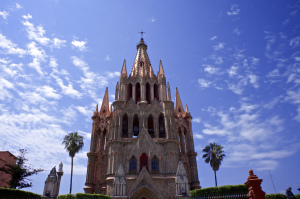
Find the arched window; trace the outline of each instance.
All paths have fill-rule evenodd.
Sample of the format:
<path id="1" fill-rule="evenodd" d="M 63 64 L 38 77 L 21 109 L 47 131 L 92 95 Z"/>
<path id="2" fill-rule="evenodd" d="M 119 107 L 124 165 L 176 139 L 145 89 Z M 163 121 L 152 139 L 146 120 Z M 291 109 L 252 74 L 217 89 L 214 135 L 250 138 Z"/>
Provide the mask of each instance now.
<path id="1" fill-rule="evenodd" d="M 155 174 L 159 173 L 159 160 L 155 155 L 152 159 L 152 165 L 151 163 L 152 167 L 152 173 L 156 173 Z"/>
<path id="2" fill-rule="evenodd" d="M 148 155 L 147 157 L 146 153 L 143 153 L 140 158 L 140 169 L 141 171 L 143 167 L 146 167 L 147 171 L 148 169 Z"/>
<path id="3" fill-rule="evenodd" d="M 165 133 L 165 129 L 164 120 L 163 114 L 160 114 L 158 124 L 159 122 L 159 138 L 165 138 L 166 137 Z"/>
<path id="4" fill-rule="evenodd" d="M 122 138 L 124 138 L 128 137 L 128 117 L 126 113 L 123 117 L 122 122 Z"/>
<path id="5" fill-rule="evenodd" d="M 129 99 L 132 98 L 132 85 L 133 84 L 129 83 L 127 89 L 127 101 L 131 100 Z"/>
<path id="6" fill-rule="evenodd" d="M 131 159 L 130 158 L 129 167 L 129 173 L 132 174 L 136 174 L 137 170 L 137 160 L 133 155 Z"/>
<path id="7" fill-rule="evenodd" d="M 154 135 L 154 124 L 152 115 L 149 115 L 148 120 L 148 132 L 149 134 L 153 139 Z"/>
<path id="8" fill-rule="evenodd" d="M 136 103 L 140 102 L 141 100 L 141 92 L 140 85 L 138 82 L 136 85 L 136 91 L 135 95 L 136 93 L 136 97 L 135 100 L 136 98 Z"/>
<path id="9" fill-rule="evenodd" d="M 148 104 L 152 103 L 151 102 L 150 86 L 150 85 L 147 81 L 146 88 L 146 99 Z"/>
<path id="10" fill-rule="evenodd" d="M 138 136 L 139 132 L 139 119 L 137 115 L 135 115 L 133 119 L 133 136 Z"/>
<path id="11" fill-rule="evenodd" d="M 154 86 L 154 98 L 158 99 L 156 100 L 159 101 L 159 97 L 158 86 L 156 83 Z"/>

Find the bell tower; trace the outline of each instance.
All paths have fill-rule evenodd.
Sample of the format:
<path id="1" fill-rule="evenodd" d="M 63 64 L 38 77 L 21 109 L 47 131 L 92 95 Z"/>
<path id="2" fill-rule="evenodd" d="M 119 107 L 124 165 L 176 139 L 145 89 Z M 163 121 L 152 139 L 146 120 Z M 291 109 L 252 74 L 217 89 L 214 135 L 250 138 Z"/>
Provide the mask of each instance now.
<path id="1" fill-rule="evenodd" d="M 111 195 L 112 197 L 163 198 L 173 197 L 177 194 L 175 186 L 176 172 L 180 164 L 180 170 L 184 170 L 188 184 L 188 190 L 192 190 L 200 187 L 199 183 L 196 158 L 197 154 L 194 149 L 194 145 L 191 121 L 192 117 L 186 105 L 184 110 L 177 87 L 175 94 L 175 106 L 171 99 L 171 94 L 169 82 L 166 82 L 165 72 L 161 60 L 159 63 L 157 75 L 155 75 L 149 58 L 147 52 L 147 46 L 142 37 L 137 46 L 137 52 L 130 74 L 127 73 L 126 60 L 124 60 L 122 68 L 119 82 L 116 83 L 115 96 L 115 100 L 110 108 L 108 98 L 108 88 L 106 90 L 100 110 L 98 110 L 98 104 L 92 118 L 93 123 L 90 152 L 88 154 L 88 161 L 86 183 L 84 189 L 86 193 L 99 193 Z M 122 191 L 118 190 L 118 187 L 122 187 Z"/>

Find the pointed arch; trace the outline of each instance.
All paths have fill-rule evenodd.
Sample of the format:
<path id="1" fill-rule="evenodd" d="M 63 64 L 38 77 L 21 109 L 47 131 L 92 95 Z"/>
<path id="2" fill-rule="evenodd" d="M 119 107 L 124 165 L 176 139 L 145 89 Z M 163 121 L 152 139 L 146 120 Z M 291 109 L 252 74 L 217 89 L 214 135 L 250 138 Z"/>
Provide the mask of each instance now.
<path id="1" fill-rule="evenodd" d="M 155 174 L 159 173 L 159 159 L 155 156 L 154 156 L 151 161 L 151 170 L 152 168 L 151 172 Z"/>
<path id="2" fill-rule="evenodd" d="M 132 85 L 130 82 L 127 87 L 127 101 L 129 101 L 132 97 Z"/>
<path id="3" fill-rule="evenodd" d="M 135 114 L 133 118 L 133 136 L 138 136 L 139 134 L 139 119 L 137 114 Z"/>
<path id="4" fill-rule="evenodd" d="M 154 132 L 154 121 L 152 115 L 150 114 L 148 118 L 148 132 L 151 137 L 154 138 L 155 133 Z"/>
<path id="5" fill-rule="evenodd" d="M 141 100 L 141 89 L 140 84 L 138 81 L 135 87 L 136 91 L 135 89 L 136 92 L 135 93 L 136 97 L 135 95 L 136 103 L 136 104 L 140 102 Z"/>
<path id="6" fill-rule="evenodd" d="M 158 100 L 156 101 L 159 101 L 159 96 L 158 85 L 156 84 L 154 84 L 154 98 Z"/>
<path id="7" fill-rule="evenodd" d="M 178 135 L 180 143 L 180 152 L 182 153 L 186 152 L 185 140 L 184 131 L 183 133 L 180 127 L 178 130 Z"/>
<path id="8" fill-rule="evenodd" d="M 150 85 L 148 81 L 146 84 L 146 100 L 148 104 L 151 104 L 151 96 Z"/>
<path id="9" fill-rule="evenodd" d="M 162 113 L 159 115 L 158 121 L 159 127 L 159 138 L 164 138 L 166 137 L 165 132 L 165 126 L 164 117 Z"/>
<path id="10" fill-rule="evenodd" d="M 122 138 L 124 138 L 128 137 L 128 117 L 126 113 L 125 113 L 122 120 Z"/>
<path id="11" fill-rule="evenodd" d="M 132 174 L 136 174 L 137 172 L 137 159 L 133 156 L 132 156 L 129 162 L 129 173 Z"/>
<path id="12" fill-rule="evenodd" d="M 140 169 L 141 171 L 143 167 L 146 167 L 147 171 L 148 169 L 148 155 L 147 157 L 146 153 L 143 153 L 140 158 Z"/>

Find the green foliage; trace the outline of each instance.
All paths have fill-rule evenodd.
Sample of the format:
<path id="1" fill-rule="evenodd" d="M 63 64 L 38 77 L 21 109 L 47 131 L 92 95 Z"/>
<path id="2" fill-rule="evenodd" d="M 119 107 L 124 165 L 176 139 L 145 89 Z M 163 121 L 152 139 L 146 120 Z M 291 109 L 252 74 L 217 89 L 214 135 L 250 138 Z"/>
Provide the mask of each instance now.
<path id="1" fill-rule="evenodd" d="M 77 193 L 76 195 L 77 199 L 107 199 L 111 198 L 111 197 L 107 195 L 97 194 L 91 194 L 81 193 Z"/>
<path id="2" fill-rule="evenodd" d="M 300 194 L 296 194 L 295 197 L 298 199 L 300 199 Z"/>
<path id="3" fill-rule="evenodd" d="M 91 194 L 79 193 L 75 194 L 77 195 L 70 194 L 60 195 L 56 198 L 59 199 L 110 199 L 111 197 L 107 195 L 97 194 Z"/>
<path id="4" fill-rule="evenodd" d="M 65 136 L 65 137 L 63 142 L 61 143 L 65 145 L 65 150 L 66 148 L 69 153 L 69 156 L 72 157 L 74 157 L 76 153 L 78 153 L 83 147 L 84 146 L 83 137 L 76 132 L 72 132 Z"/>
<path id="5" fill-rule="evenodd" d="M 59 199 L 76 199 L 76 196 L 72 194 L 66 194 L 64 195 L 60 195 L 56 198 Z"/>
<path id="6" fill-rule="evenodd" d="M 26 191 L 16 189 L 4 188 L 0 188 L 0 199 L 5 199 L 16 198 L 20 198 L 24 199 L 28 198 L 33 199 L 33 198 L 40 199 L 41 195 L 34 193 Z"/>
<path id="7" fill-rule="evenodd" d="M 212 187 L 200 189 L 198 189 L 190 191 L 191 196 L 194 197 L 208 196 L 219 195 L 225 195 L 242 194 L 248 194 L 248 188 L 244 185 L 223 185 L 225 186 L 216 187 Z"/>
<path id="8" fill-rule="evenodd" d="M 267 199 L 286 199 L 287 198 L 285 194 L 278 193 L 276 194 L 268 194 L 264 197 Z"/>
<path id="9" fill-rule="evenodd" d="M 40 172 L 44 170 L 42 169 L 34 169 L 29 166 L 25 165 L 28 160 L 25 156 L 27 152 L 25 149 L 20 149 L 20 154 L 17 158 L 17 160 L 16 164 L 7 163 L 4 167 L 0 168 L 0 171 L 2 171 L 10 176 L 10 181 L 7 182 L 10 187 L 11 188 L 16 189 L 16 188 L 20 189 L 28 187 L 32 187 L 32 182 L 28 182 L 31 180 L 27 178 L 32 175 L 37 175 L 39 171 Z"/>

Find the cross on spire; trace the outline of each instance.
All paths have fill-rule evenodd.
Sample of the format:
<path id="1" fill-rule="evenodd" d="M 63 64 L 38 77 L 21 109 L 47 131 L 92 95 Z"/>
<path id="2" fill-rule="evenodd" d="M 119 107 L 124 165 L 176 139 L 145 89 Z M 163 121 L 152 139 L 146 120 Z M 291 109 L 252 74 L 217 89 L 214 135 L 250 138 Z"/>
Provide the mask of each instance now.
<path id="1" fill-rule="evenodd" d="M 138 33 L 142 34 L 141 35 L 141 38 L 143 38 L 143 34 L 146 33 L 142 31 Z"/>

